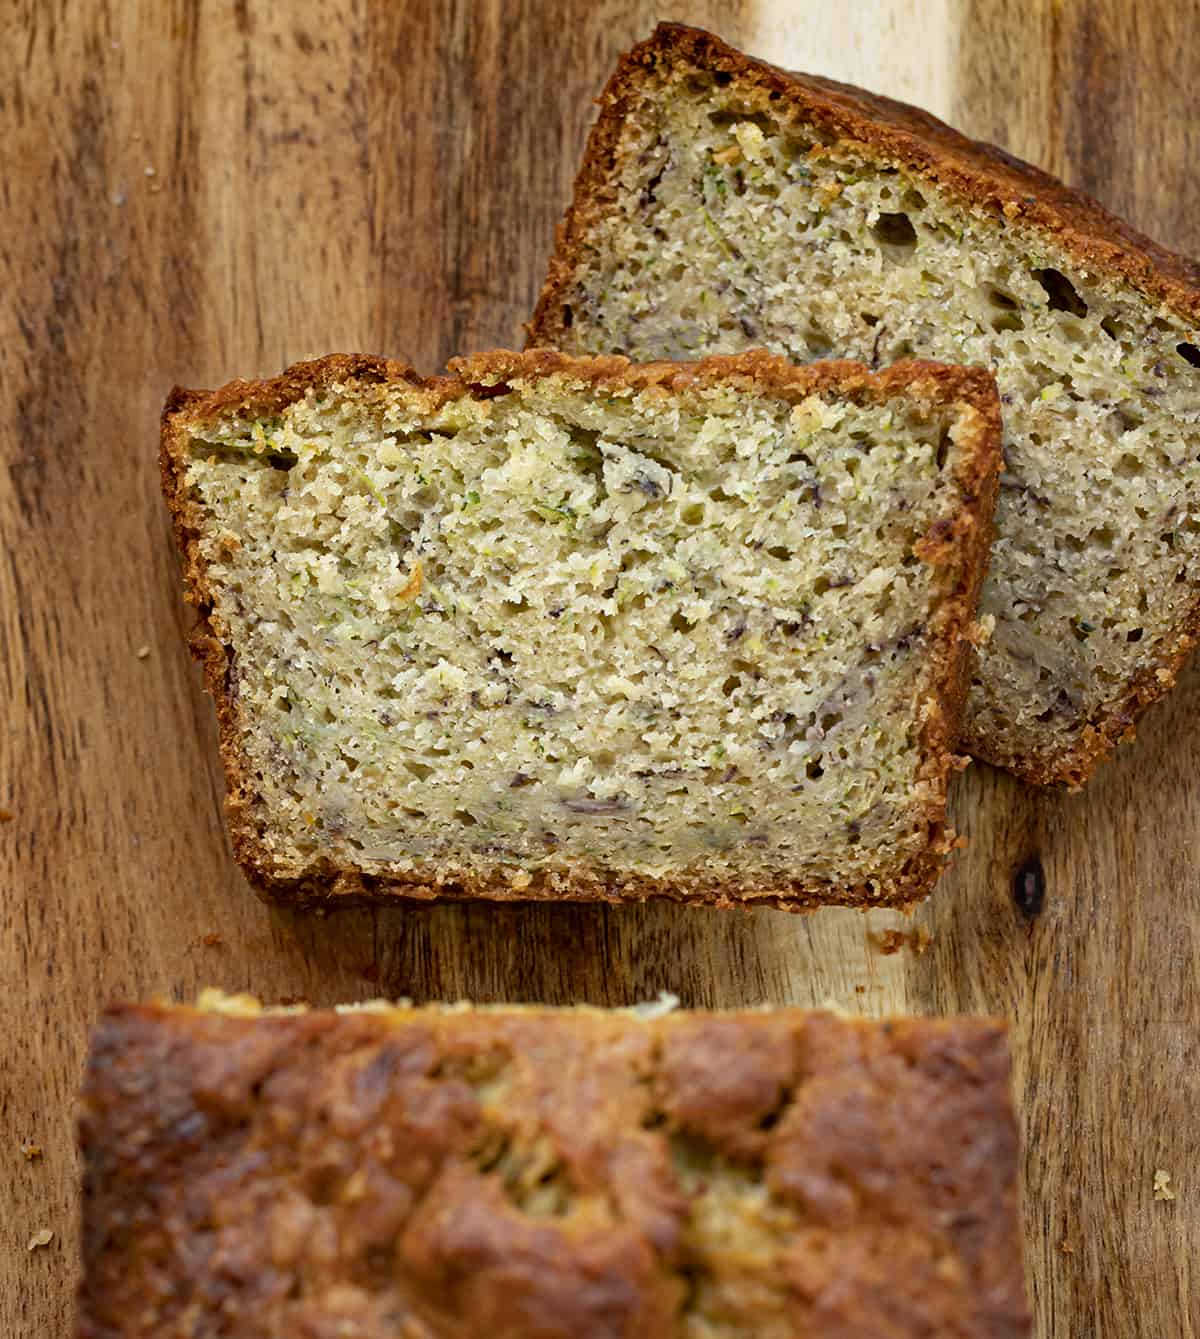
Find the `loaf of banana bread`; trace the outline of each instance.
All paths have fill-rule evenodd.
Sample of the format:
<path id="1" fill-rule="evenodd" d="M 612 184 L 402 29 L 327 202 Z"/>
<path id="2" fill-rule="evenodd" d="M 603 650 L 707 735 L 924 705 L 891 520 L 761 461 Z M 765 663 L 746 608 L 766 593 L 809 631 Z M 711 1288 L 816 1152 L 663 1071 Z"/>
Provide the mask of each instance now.
<path id="1" fill-rule="evenodd" d="M 927 892 L 950 847 L 945 808 L 999 466 L 999 401 L 987 374 L 914 362 L 877 376 L 850 363 L 800 369 L 765 353 L 684 365 L 499 352 L 452 363 L 453 375 L 423 381 L 401 364 L 341 356 L 294 368 L 279 379 L 172 396 L 162 427 L 164 481 L 201 622 L 196 641 L 219 712 L 233 844 L 252 881 L 278 899 L 378 897 L 617 898 L 662 895 L 706 901 L 908 903 Z"/>
<path id="2" fill-rule="evenodd" d="M 917 109 L 822 79 L 788 73 L 739 54 L 709 34 L 668 23 L 623 59 L 608 85 L 530 333 L 531 342 L 580 353 L 618 351 L 636 358 L 684 358 L 765 346 L 798 361 L 841 355 L 879 364 L 911 355 L 993 368 L 1004 402 L 1005 452 L 994 553 L 981 609 L 996 621 L 969 698 L 964 740 L 971 752 L 1035 782 L 1081 783 L 1148 705 L 1166 691 L 1200 627 L 1200 268 L 1141 237 L 1084 196 L 990 146 L 972 142 Z"/>
<path id="3" fill-rule="evenodd" d="M 1003 1025 L 983 1020 L 859 1022 L 797 1011 L 641 1016 L 592 1010 L 377 1008 L 356 1012 L 259 1013 L 252 1000 L 215 999 L 207 1009 L 125 1006 L 109 1011 L 95 1034 L 82 1097 L 83 1215 L 79 1339 L 645 1339 L 929 1339 L 1018 1339 L 1028 1333 L 1018 1221 L 1017 1143 Z"/>

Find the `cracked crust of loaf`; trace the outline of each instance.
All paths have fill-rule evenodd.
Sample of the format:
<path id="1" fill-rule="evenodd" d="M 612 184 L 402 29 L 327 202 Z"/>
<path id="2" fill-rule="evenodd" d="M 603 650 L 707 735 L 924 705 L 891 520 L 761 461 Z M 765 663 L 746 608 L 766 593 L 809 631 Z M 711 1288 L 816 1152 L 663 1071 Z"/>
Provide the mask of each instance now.
<path id="1" fill-rule="evenodd" d="M 885 153 L 910 171 L 994 215 L 1020 221 L 1047 234 L 1083 267 L 1118 277 L 1192 321 L 1200 324 L 1200 263 L 1169 251 L 1105 210 L 1097 201 L 995 146 L 970 139 L 919 108 L 828 79 L 789 71 L 743 54 L 710 32 L 666 21 L 646 40 L 625 53 L 597 102 L 601 111 L 591 132 L 568 210 L 559 226 L 546 281 L 526 329 L 531 345 L 555 345 L 562 335 L 562 300 L 581 260 L 583 238 L 610 198 L 617 143 L 641 73 L 664 57 L 676 57 L 753 82 L 775 99 L 786 99 L 817 127 Z M 1078 747 L 1051 762 L 1021 756 L 984 736 L 964 738 L 964 745 L 978 759 L 1002 767 L 1029 783 L 1080 788 L 1119 742 L 1131 740 L 1142 712 L 1167 694 L 1200 638 L 1200 586 L 1194 604 L 1176 628 L 1158 663 L 1144 668 L 1128 682 L 1121 697 L 1104 704 L 1082 731 Z"/>
<path id="2" fill-rule="evenodd" d="M 390 1008 L 236 1016 L 190 1008 L 124 1005 L 108 1010 L 94 1036 L 82 1094 L 80 1130 L 84 1174 L 79 1339 L 181 1339 L 236 1308 L 236 1333 L 470 1339 L 487 1332 L 501 1339 L 642 1339 L 649 1335 L 820 1334 L 1020 1339 L 1028 1334 L 1018 1210 L 1018 1142 L 1004 1024 L 987 1019 L 865 1021 L 791 1010 L 712 1014 L 677 1012 L 648 1020 L 600 1010 Z"/>
<path id="3" fill-rule="evenodd" d="M 878 373 L 850 361 L 798 366 L 765 351 L 711 357 L 698 362 L 634 364 L 621 356 L 571 357 L 548 348 L 518 352 L 496 350 L 450 361 L 450 375 L 422 378 L 407 364 L 366 355 L 334 355 L 294 366 L 272 380 L 232 382 L 215 392 L 173 389 L 161 418 L 160 463 L 163 489 L 183 562 L 185 594 L 199 616 L 189 642 L 215 704 L 227 789 L 225 808 L 233 852 L 249 882 L 267 901 L 302 906 L 353 906 L 394 899 L 442 899 L 623 901 L 659 898 L 720 906 L 768 905 L 799 912 L 830 904 L 910 906 L 928 894 L 957 841 L 946 820 L 946 796 L 969 686 L 976 611 L 993 535 L 992 522 L 1000 464 L 1000 406 L 994 380 L 982 370 L 918 361 L 900 363 Z M 938 526 L 918 546 L 919 556 L 943 573 L 931 702 L 920 733 L 923 762 L 918 778 L 931 784 L 931 798 L 925 812 L 928 845 L 893 881 L 855 887 L 797 882 L 785 890 L 753 887 L 753 880 L 713 876 L 704 882 L 694 873 L 657 876 L 585 867 L 538 871 L 526 887 L 434 862 L 426 874 L 374 875 L 318 858 L 301 878 L 276 876 L 252 817 L 256 790 L 240 744 L 234 649 L 215 636 L 210 620 L 212 598 L 201 548 L 198 510 L 186 495 L 186 429 L 224 412 L 273 413 L 312 390 L 335 385 L 403 382 L 422 392 L 431 408 L 457 397 L 490 394 L 490 388 L 507 377 L 537 377 L 569 372 L 574 379 L 618 389 L 678 391 L 702 385 L 740 385 L 796 403 L 822 391 L 870 399 L 908 392 L 938 403 L 968 404 L 976 413 L 964 433 L 956 481 L 964 502 L 952 527 Z"/>

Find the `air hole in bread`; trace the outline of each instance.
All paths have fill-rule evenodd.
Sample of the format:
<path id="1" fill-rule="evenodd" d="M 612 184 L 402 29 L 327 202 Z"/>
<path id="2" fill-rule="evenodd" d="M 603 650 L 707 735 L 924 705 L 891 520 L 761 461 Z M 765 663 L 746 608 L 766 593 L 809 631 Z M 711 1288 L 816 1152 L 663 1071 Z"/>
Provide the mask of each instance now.
<path id="1" fill-rule="evenodd" d="M 809 354 L 816 359 L 820 359 L 830 354 L 833 349 L 833 342 L 825 332 L 815 327 L 811 327 L 804 336 Z"/>
<path id="2" fill-rule="evenodd" d="M 1087 316 L 1088 306 L 1069 279 L 1060 271 L 1052 267 L 1033 269 L 1033 276 L 1047 295 L 1049 309 L 1066 311 L 1078 317 Z"/>
<path id="3" fill-rule="evenodd" d="M 884 247 L 899 250 L 915 250 L 918 238 L 915 228 L 908 214 L 901 212 L 881 213 L 872 228 L 873 235 Z"/>
<path id="4" fill-rule="evenodd" d="M 1024 320 L 1018 311 L 1006 311 L 991 320 L 990 324 L 992 329 L 997 332 L 1016 332 L 1024 329 Z"/>
<path id="5" fill-rule="evenodd" d="M 1118 477 L 1127 479 L 1141 477 L 1145 471 L 1144 462 L 1137 457 L 1130 453 L 1125 453 L 1120 458 L 1116 467 L 1116 473 Z"/>
<path id="6" fill-rule="evenodd" d="M 501 397 L 510 393 L 511 387 L 503 381 L 498 381 L 494 383 L 472 383 L 469 388 L 473 396 L 477 399 L 491 399 Z"/>

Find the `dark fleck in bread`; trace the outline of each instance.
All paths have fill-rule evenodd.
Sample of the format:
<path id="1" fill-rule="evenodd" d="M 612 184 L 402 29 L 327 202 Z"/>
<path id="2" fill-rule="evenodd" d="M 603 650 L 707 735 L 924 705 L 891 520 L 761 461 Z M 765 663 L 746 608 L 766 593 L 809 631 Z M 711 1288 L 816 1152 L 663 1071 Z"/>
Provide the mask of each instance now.
<path id="1" fill-rule="evenodd" d="M 195 643 L 219 709 L 234 846 L 250 877 L 271 896 L 297 901 L 336 897 L 638 898 L 661 895 L 707 901 L 907 903 L 927 893 L 949 849 L 945 805 L 998 470 L 999 414 L 994 382 L 983 372 L 912 363 L 876 376 L 851 363 L 801 370 L 770 354 L 635 368 L 622 359 L 496 352 L 456 362 L 453 376 L 423 382 L 401 365 L 345 356 L 294 368 L 278 380 L 172 396 L 162 427 L 163 478 L 202 623 Z"/>
<path id="2" fill-rule="evenodd" d="M 215 1001 L 222 1014 L 185 1008 L 123 1007 L 108 1012 L 95 1036 L 82 1099 L 83 1209 L 80 1339 L 509 1339 L 825 1339 L 1017 1339 L 1028 1334 L 1017 1210 L 1017 1143 L 1003 1025 L 985 1020 L 863 1022 L 795 1011 L 643 1017 L 598 1011 L 421 1009 L 257 1015 L 252 1001 Z"/>
<path id="3" fill-rule="evenodd" d="M 574 353 L 618 351 L 638 358 L 687 357 L 764 345 L 799 362 L 836 354 L 879 364 L 910 355 L 992 367 L 1003 392 L 1006 460 L 997 512 L 997 538 L 981 608 L 997 622 L 969 698 L 964 740 L 971 751 L 1032 781 L 1079 784 L 1170 683 L 1200 628 L 1200 269 L 1132 231 L 1087 198 L 993 147 L 969 141 L 924 112 L 827 80 L 789 73 L 746 58 L 706 33 L 668 23 L 623 59 L 607 88 L 529 337 Z"/>

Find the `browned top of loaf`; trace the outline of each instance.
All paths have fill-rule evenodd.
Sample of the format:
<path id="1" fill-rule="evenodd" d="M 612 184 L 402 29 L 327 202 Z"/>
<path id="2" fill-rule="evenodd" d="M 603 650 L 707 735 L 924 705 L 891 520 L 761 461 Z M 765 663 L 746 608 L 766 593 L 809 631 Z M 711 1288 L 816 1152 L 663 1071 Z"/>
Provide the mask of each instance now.
<path id="1" fill-rule="evenodd" d="M 405 384 L 427 396 L 429 405 L 480 394 L 506 379 L 563 376 L 582 384 L 636 392 L 658 389 L 673 394 L 727 385 L 797 403 L 810 395 L 834 390 L 849 397 L 882 400 L 919 385 L 932 400 L 969 403 L 985 415 L 989 427 L 1000 420 L 994 380 L 985 370 L 910 359 L 878 372 L 846 359 L 799 366 L 764 350 L 708 357 L 693 363 L 662 361 L 638 364 L 620 355 L 572 356 L 550 349 L 532 349 L 519 352 L 500 349 L 454 358 L 448 364 L 450 375 L 422 378 L 405 362 L 361 354 L 335 354 L 293 365 L 277 377 L 260 380 L 233 380 L 214 392 L 174 387 L 164 408 L 163 424 L 173 435 L 180 426 L 205 423 L 221 417 L 276 413 L 309 393 L 340 384 L 370 385 Z"/>
<path id="2" fill-rule="evenodd" d="M 987 1020 L 860 1022 L 807 1013 L 677 1014 L 651 1021 L 593 1011 L 323 1013 L 234 1019 L 192 1010 L 126 1006 L 109 1011 L 95 1035 L 83 1096 L 84 1215 L 80 1339 L 174 1339 L 203 1333 L 319 1339 L 640 1339 L 677 1334 L 1012 1339 L 1027 1334 L 1016 1201 L 1017 1146 L 1003 1026 Z"/>
<path id="3" fill-rule="evenodd" d="M 1189 320 L 1200 323 L 1200 263 L 1167 250 L 1104 209 L 1095 199 L 995 146 L 970 139 L 919 108 L 825 78 L 788 71 L 740 53 L 710 32 L 675 23 L 660 23 L 651 37 L 625 53 L 600 98 L 601 110 L 576 187 L 574 203 L 560 228 L 558 251 L 529 328 L 534 341 L 547 340 L 558 327 L 555 307 L 576 266 L 575 256 L 589 220 L 606 199 L 622 123 L 645 70 L 676 58 L 756 84 L 772 99 L 792 105 L 804 119 L 841 140 L 857 141 L 889 160 L 996 215 L 1021 222 L 1052 237 L 1082 267 L 1120 277 Z"/>

